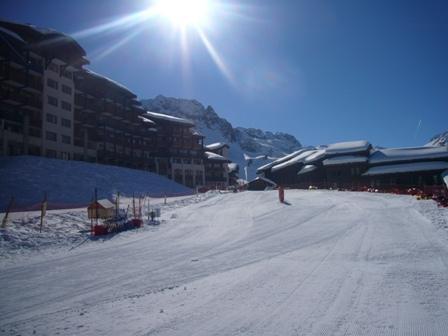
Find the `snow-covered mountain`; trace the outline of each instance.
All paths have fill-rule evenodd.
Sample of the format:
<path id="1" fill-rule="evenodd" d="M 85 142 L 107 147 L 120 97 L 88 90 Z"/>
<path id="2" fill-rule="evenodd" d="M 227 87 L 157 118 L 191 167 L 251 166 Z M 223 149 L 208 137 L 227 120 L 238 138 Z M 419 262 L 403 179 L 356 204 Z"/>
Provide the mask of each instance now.
<path id="1" fill-rule="evenodd" d="M 289 134 L 278 132 L 275 133 L 252 128 L 233 127 L 231 123 L 217 114 L 211 106 L 204 107 L 201 103 L 195 100 L 191 100 L 165 97 L 160 95 L 152 99 L 142 100 L 142 105 L 150 111 L 163 113 L 192 120 L 196 124 L 196 128 L 201 134 L 205 136 L 205 144 L 209 144 L 217 142 L 226 142 L 230 147 L 230 159 L 240 165 L 240 177 L 245 178 L 244 167 L 248 164 L 248 179 L 256 177 L 256 168 L 271 161 L 275 158 L 283 156 L 300 148 L 301 144 L 295 137 Z"/>
<path id="2" fill-rule="evenodd" d="M 448 145 L 448 131 L 446 131 L 444 132 L 439 134 L 431 138 L 430 142 L 425 145 L 427 146 L 444 146 Z"/>

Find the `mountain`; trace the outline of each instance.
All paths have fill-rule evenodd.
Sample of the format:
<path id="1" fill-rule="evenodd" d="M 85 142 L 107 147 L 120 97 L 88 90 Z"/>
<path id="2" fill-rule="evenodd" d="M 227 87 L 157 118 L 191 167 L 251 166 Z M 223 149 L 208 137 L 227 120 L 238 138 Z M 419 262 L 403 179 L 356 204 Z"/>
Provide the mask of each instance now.
<path id="1" fill-rule="evenodd" d="M 293 136 L 289 134 L 278 132 L 275 133 L 252 128 L 233 127 L 231 123 L 225 119 L 220 117 L 211 106 L 204 107 L 201 103 L 195 100 L 182 99 L 166 97 L 160 95 L 152 99 L 145 99 L 141 101 L 143 106 L 150 111 L 168 114 L 173 116 L 185 118 L 195 122 L 197 131 L 205 136 L 205 145 L 218 142 L 225 142 L 230 146 L 229 155 L 231 160 L 239 165 L 240 169 L 240 177 L 245 178 L 244 167 L 248 166 L 247 171 L 248 179 L 256 177 L 256 168 L 273 160 L 272 159 L 280 157 L 299 149 L 301 146 L 300 142 Z"/>
<path id="2" fill-rule="evenodd" d="M 429 143 L 426 144 L 426 146 L 447 146 L 448 144 L 448 131 L 443 132 L 435 136 L 431 139 Z"/>

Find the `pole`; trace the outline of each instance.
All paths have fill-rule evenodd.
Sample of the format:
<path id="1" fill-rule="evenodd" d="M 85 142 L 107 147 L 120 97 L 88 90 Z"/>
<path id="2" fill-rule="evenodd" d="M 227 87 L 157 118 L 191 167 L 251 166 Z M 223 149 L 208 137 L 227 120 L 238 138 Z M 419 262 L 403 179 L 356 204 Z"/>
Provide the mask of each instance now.
<path id="1" fill-rule="evenodd" d="M 8 217 L 14 203 L 14 197 L 11 197 L 10 201 L 6 209 L 5 215 L 2 221 L 1 229 L 6 227 Z"/>
<path id="2" fill-rule="evenodd" d="M 47 205 L 47 194 L 45 191 L 44 198 L 44 199 L 41 206 L 41 212 L 40 227 L 40 232 L 39 230 L 40 234 L 42 230 L 44 216 L 46 215 Z"/>

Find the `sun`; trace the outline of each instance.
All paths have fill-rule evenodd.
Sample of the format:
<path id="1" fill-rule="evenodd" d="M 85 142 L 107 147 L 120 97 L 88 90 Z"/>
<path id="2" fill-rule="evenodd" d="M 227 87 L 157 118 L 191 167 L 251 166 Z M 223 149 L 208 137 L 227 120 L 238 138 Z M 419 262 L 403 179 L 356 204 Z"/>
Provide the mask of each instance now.
<path id="1" fill-rule="evenodd" d="M 209 0 L 158 0 L 155 7 L 158 15 L 170 21 L 175 26 L 183 28 L 191 26 L 196 27 L 201 27 L 205 25 L 210 14 L 211 5 Z"/>

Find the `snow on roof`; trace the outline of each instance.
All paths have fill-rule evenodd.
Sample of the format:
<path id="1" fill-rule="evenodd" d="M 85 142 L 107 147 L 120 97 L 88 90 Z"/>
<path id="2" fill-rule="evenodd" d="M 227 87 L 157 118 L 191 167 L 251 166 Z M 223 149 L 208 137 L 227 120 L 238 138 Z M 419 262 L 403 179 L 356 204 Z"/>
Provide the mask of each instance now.
<path id="1" fill-rule="evenodd" d="M 212 150 L 216 150 L 226 146 L 229 147 L 226 143 L 217 142 L 217 143 L 210 144 L 205 146 L 207 149 Z"/>
<path id="2" fill-rule="evenodd" d="M 442 178 L 443 179 L 446 186 L 448 189 L 448 170 L 445 171 L 441 174 Z"/>
<path id="3" fill-rule="evenodd" d="M 370 157 L 369 162 L 374 164 L 386 162 L 416 160 L 425 159 L 448 158 L 448 146 L 438 146 L 436 147 L 419 147 L 401 148 L 397 148 L 381 149 L 374 152 Z"/>
<path id="4" fill-rule="evenodd" d="M 300 154 L 306 151 L 308 151 L 312 149 L 314 149 L 314 147 L 304 147 L 306 148 L 301 148 L 301 149 L 294 152 L 283 157 L 276 159 L 276 160 L 262 166 L 257 169 L 257 172 L 261 172 L 261 171 L 269 169 L 274 166 L 287 161 Z"/>
<path id="5" fill-rule="evenodd" d="M 267 178 L 262 176 L 259 176 L 257 177 L 251 181 L 249 183 L 260 180 L 272 185 L 272 186 L 276 187 L 278 185 L 275 182 Z"/>
<path id="6" fill-rule="evenodd" d="M 196 131 L 194 131 L 192 135 L 195 136 L 204 137 L 200 132 Z"/>
<path id="7" fill-rule="evenodd" d="M 318 160 L 322 158 L 326 155 L 326 149 L 320 149 L 315 151 L 312 154 L 305 158 L 305 162 L 313 162 Z"/>
<path id="8" fill-rule="evenodd" d="M 101 206 L 106 209 L 109 208 L 113 208 L 114 206 L 114 205 L 110 200 L 106 199 L 99 199 L 101 200 L 97 200 L 97 203 Z"/>
<path id="9" fill-rule="evenodd" d="M 136 95 L 124 85 L 113 80 L 103 75 L 101 75 L 89 69 L 85 68 L 84 71 L 90 75 L 99 79 L 106 81 L 110 84 L 114 86 L 118 87 L 131 95 L 135 97 Z"/>
<path id="10" fill-rule="evenodd" d="M 427 162 L 419 162 L 403 164 L 378 166 L 370 168 L 367 172 L 362 175 L 367 176 L 387 174 L 400 173 L 405 173 L 421 171 L 426 171 L 441 170 L 448 169 L 448 162 L 436 161 L 431 161 Z"/>
<path id="11" fill-rule="evenodd" d="M 144 123 L 148 123 L 153 125 L 157 124 L 155 122 L 149 119 L 142 116 L 138 116 Z"/>
<path id="12" fill-rule="evenodd" d="M 204 153 L 207 159 L 211 160 L 220 161 L 229 161 L 229 160 L 222 156 L 212 152 L 205 151 Z"/>
<path id="13" fill-rule="evenodd" d="M 194 123 L 191 121 L 183 118 L 175 117 L 170 115 L 152 112 L 151 111 L 147 111 L 146 114 L 151 118 L 172 122 L 184 124 L 190 126 L 194 126 Z"/>
<path id="14" fill-rule="evenodd" d="M 306 165 L 296 174 L 299 175 L 311 172 L 317 169 L 317 166 L 313 165 Z"/>
<path id="15" fill-rule="evenodd" d="M 304 151 L 298 155 L 287 161 L 279 164 L 272 167 L 272 172 L 274 172 L 282 169 L 295 164 L 298 163 L 303 162 L 308 157 L 317 151 L 313 150 L 307 150 L 305 151 Z"/>
<path id="16" fill-rule="evenodd" d="M 16 40 L 17 40 L 23 43 L 27 43 L 22 39 L 24 38 L 21 37 L 16 33 L 6 28 L 2 27 L 0 27 L 0 32 L 4 33 L 8 35 Z"/>
<path id="17" fill-rule="evenodd" d="M 330 158 L 324 160 L 323 163 L 324 166 L 335 165 L 357 163 L 367 162 L 368 158 L 364 156 L 346 155 L 342 156 L 338 156 Z"/>
<path id="18" fill-rule="evenodd" d="M 368 150 L 370 146 L 371 146 L 369 142 L 364 140 L 360 140 L 358 141 L 341 142 L 337 143 L 331 144 L 326 147 L 326 150 L 327 154 L 335 154 L 350 153 L 364 151 Z"/>
<path id="19" fill-rule="evenodd" d="M 228 164 L 228 168 L 229 172 L 231 172 L 238 171 L 239 169 L 239 167 L 237 163 L 232 162 Z"/>

